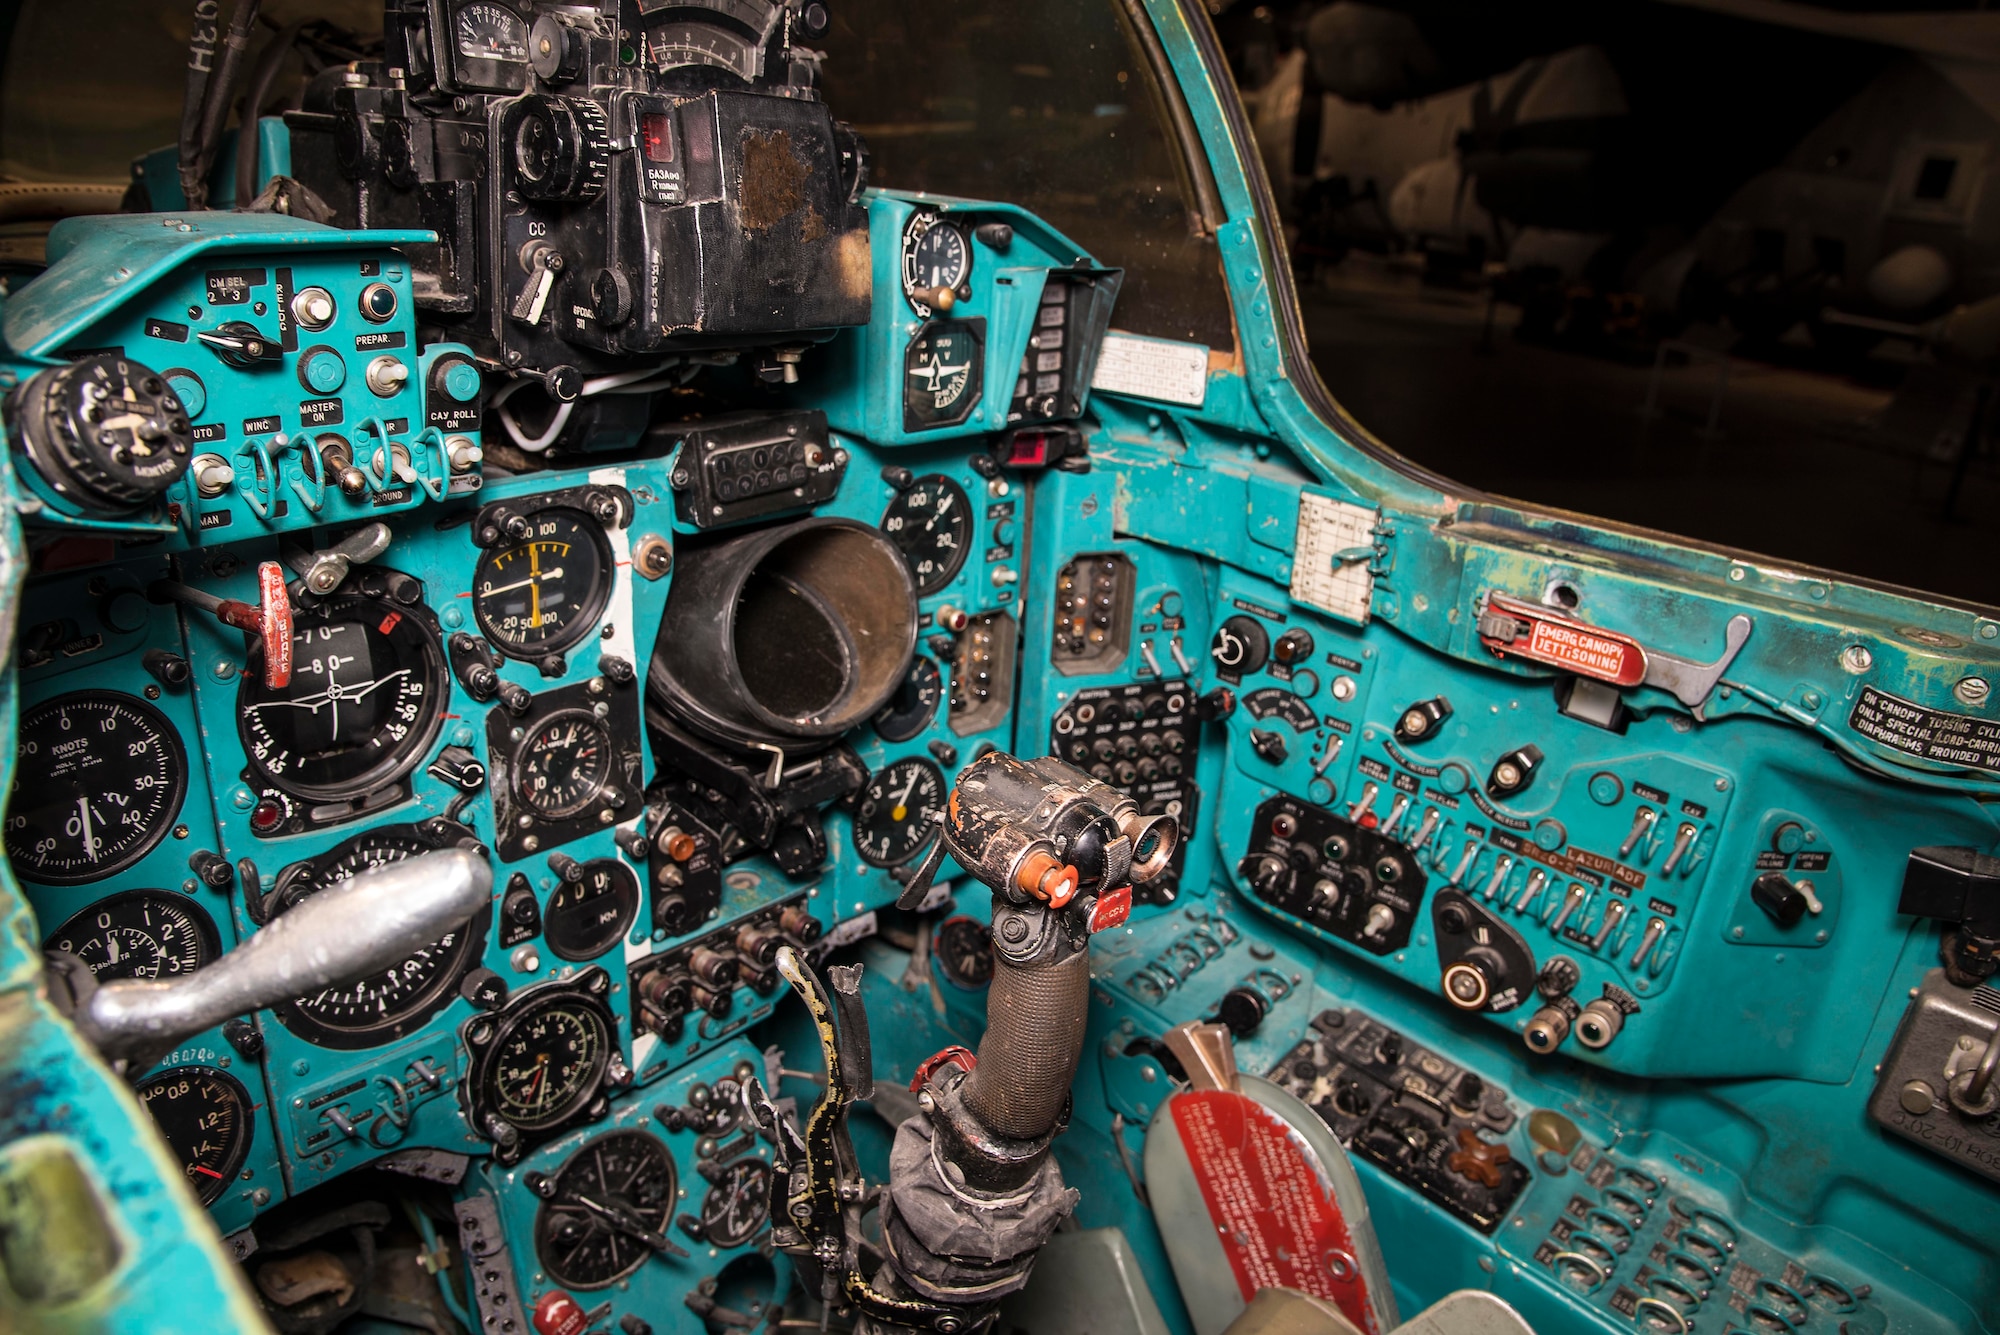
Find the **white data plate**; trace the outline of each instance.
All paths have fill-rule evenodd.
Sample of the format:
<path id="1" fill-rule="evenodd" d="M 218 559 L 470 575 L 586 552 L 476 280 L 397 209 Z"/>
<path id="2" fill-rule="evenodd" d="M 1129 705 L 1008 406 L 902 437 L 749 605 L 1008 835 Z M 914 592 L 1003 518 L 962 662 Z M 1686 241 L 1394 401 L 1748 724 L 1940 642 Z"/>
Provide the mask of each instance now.
<path id="1" fill-rule="evenodd" d="M 1113 330 L 1106 333 L 1092 381 L 1093 389 L 1197 407 L 1205 401 L 1209 350 L 1201 345 L 1138 336 Z"/>
<path id="2" fill-rule="evenodd" d="M 1373 546 L 1378 510 L 1303 491 L 1300 498 L 1291 590 L 1292 598 L 1358 624 L 1366 624 L 1370 614 L 1372 579 L 1369 560 L 1336 561 L 1339 554 Z"/>

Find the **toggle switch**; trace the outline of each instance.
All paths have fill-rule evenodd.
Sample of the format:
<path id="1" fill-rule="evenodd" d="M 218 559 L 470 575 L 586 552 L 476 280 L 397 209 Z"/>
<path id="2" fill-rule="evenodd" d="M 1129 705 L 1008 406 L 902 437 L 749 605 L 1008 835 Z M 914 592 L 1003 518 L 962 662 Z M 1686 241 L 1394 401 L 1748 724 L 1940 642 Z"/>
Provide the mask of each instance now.
<path id="1" fill-rule="evenodd" d="M 1481 896 L 1490 903 L 1498 895 L 1515 864 L 1515 859 L 1510 855 L 1503 854 L 1498 859 L 1493 873 Z"/>
<path id="2" fill-rule="evenodd" d="M 1630 857 L 1635 848 L 1639 847 L 1642 841 L 1649 839 L 1660 815 L 1654 808 L 1641 806 L 1637 811 L 1632 825 L 1626 837 L 1619 847 L 1618 855 L 1621 859 Z"/>
<path id="3" fill-rule="evenodd" d="M 1692 850 L 1699 833 L 1699 827 L 1693 823 L 1684 821 L 1678 827 L 1672 847 L 1666 860 L 1659 871 L 1662 876 L 1671 876 Z"/>
<path id="4" fill-rule="evenodd" d="M 1523 890 L 1510 907 L 1517 913 L 1524 912 L 1539 895 L 1550 879 L 1546 871 L 1538 867 L 1530 872 Z"/>
<path id="5" fill-rule="evenodd" d="M 1572 882 L 1565 894 L 1561 905 L 1549 923 L 1549 930 L 1553 933 L 1559 935 L 1567 921 L 1585 904 L 1589 896 L 1589 889 L 1581 883 Z"/>
<path id="6" fill-rule="evenodd" d="M 1590 941 L 1592 951 L 1602 950 L 1630 911 L 1625 901 L 1614 897 L 1607 903 L 1603 918 L 1597 931 Z"/>

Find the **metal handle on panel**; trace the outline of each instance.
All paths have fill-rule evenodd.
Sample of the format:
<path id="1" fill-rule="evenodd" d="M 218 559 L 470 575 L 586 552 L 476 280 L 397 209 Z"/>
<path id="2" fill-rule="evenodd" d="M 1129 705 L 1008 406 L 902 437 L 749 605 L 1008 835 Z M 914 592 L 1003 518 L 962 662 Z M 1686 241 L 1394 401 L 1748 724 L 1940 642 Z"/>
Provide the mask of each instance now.
<path id="1" fill-rule="evenodd" d="M 77 990 L 73 1022 L 108 1059 L 135 1062 L 228 1019 L 333 983 L 390 967 L 475 916 L 490 900 L 493 876 L 483 852 L 456 847 L 373 868 L 314 895 L 270 922 L 237 949 L 199 971 L 172 981 L 122 980 Z"/>

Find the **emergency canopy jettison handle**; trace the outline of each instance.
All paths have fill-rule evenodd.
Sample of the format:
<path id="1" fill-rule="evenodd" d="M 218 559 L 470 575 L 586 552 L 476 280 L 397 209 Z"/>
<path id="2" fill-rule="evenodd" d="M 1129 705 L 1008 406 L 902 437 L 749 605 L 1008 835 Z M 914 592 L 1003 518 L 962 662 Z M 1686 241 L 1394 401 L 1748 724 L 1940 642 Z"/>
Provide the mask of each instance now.
<path id="1" fill-rule="evenodd" d="M 310 897 L 264 926 L 239 948 L 192 974 L 170 981 L 128 979 L 76 990 L 72 1021 L 104 1055 L 114 1061 L 137 1061 L 232 1017 L 308 993 L 323 986 L 390 967 L 474 917 L 490 901 L 493 873 L 483 851 L 456 847 L 369 869 Z"/>

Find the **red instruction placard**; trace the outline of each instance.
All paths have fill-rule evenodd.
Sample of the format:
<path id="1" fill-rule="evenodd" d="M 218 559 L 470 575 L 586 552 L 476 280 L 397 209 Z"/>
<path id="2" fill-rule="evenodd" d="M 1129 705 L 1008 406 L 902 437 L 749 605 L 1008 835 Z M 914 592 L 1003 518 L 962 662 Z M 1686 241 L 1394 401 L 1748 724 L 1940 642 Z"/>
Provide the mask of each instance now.
<path id="1" fill-rule="evenodd" d="M 1315 1158 L 1285 1121 L 1247 1096 L 1222 1090 L 1179 1093 L 1171 1102 L 1172 1115 L 1209 1214 L 1246 1302 L 1264 1287 L 1288 1287 L 1332 1302 L 1367 1335 L 1381 1335 L 1348 1227 Z"/>

